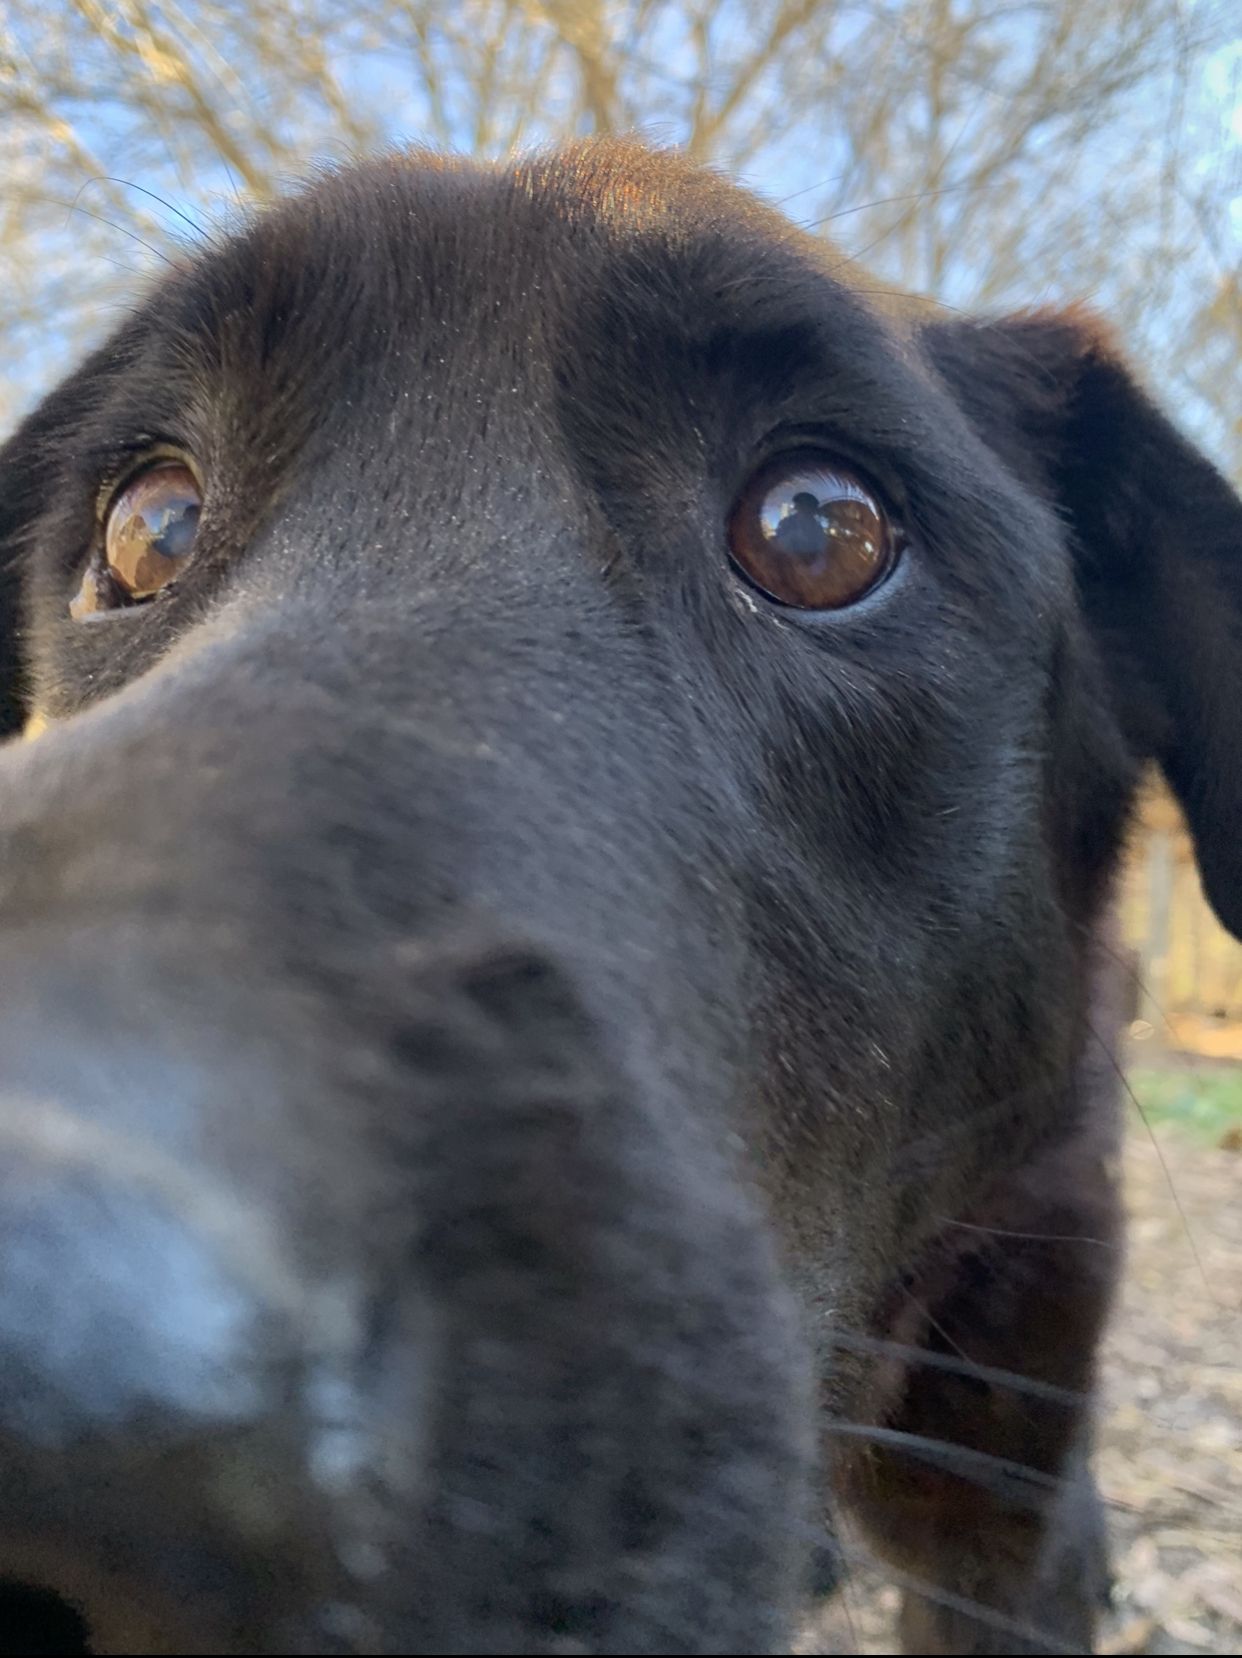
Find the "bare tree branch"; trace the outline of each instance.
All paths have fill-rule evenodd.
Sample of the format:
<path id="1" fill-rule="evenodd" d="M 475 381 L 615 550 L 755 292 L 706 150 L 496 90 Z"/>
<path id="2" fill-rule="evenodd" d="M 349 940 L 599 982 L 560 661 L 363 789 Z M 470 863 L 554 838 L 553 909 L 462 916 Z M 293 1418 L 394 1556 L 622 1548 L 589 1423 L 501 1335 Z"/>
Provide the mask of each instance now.
<path id="1" fill-rule="evenodd" d="M 1116 313 L 1138 353 L 1170 365 L 1164 386 L 1202 438 L 1242 476 L 1242 429 L 1234 412 L 1242 369 L 1242 226 L 1230 205 L 1242 199 L 1242 148 L 1227 121 L 1242 97 L 1242 51 L 1226 0 L 947 0 L 294 0 L 8 0 L 0 24 L 0 341 L 11 376 L 10 412 L 104 324 L 141 273 L 188 239 L 178 209 L 209 231 L 243 205 L 279 194 L 317 158 L 333 159 L 400 138 L 491 154 L 567 134 L 645 129 L 767 189 L 890 279 L 925 290 L 957 308 L 1087 296 Z"/>

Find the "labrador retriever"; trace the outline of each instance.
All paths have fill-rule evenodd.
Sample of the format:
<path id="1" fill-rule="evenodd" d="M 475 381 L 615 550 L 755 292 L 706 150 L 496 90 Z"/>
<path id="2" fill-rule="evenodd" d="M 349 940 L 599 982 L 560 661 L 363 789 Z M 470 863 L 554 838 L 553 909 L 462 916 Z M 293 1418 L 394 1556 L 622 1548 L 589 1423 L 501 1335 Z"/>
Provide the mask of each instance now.
<path id="1" fill-rule="evenodd" d="M 1110 886 L 1141 765 L 1156 759 L 1186 809 L 1215 911 L 1242 935 L 1242 509 L 1228 486 L 1158 413 L 1099 322 L 1076 312 L 964 321 L 878 298 L 824 246 L 719 178 L 633 144 L 600 142 L 495 167 L 410 152 L 335 171 L 179 264 L 0 452 L 0 640 L 6 746 L 0 760 L 0 1619 L 9 1652 L 320 1653 L 758 1652 L 782 1649 L 811 1577 L 831 1577 L 834 1511 L 906 1585 L 902 1639 L 915 1652 L 1085 1651 L 1106 1585 L 1099 1507 L 1088 1476 L 1093 1354 L 1118 1267 Z"/>

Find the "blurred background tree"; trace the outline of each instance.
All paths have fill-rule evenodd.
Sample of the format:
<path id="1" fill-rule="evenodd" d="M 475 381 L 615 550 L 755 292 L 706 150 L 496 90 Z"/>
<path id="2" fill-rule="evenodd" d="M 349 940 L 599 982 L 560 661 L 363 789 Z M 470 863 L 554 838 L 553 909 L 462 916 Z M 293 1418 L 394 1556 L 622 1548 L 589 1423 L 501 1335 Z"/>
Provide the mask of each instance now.
<path id="1" fill-rule="evenodd" d="M 1242 26 L 1234 0 L 276 0 L 3 0 L 0 12 L 0 360 L 5 364 L 4 426 L 114 317 L 144 276 L 180 247 L 227 225 L 240 207 L 291 187 L 314 159 L 339 159 L 378 144 L 412 139 L 486 155 L 568 134 L 641 130 L 741 178 L 884 275 L 962 309 L 1086 298 L 1109 312 L 1180 417 L 1236 477 L 1242 478 Z"/>

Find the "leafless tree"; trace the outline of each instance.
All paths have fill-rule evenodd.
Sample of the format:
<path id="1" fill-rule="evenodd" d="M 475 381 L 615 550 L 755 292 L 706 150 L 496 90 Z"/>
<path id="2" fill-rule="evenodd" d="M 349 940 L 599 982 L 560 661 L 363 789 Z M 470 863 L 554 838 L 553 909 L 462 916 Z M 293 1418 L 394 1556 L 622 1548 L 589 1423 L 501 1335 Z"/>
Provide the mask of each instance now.
<path id="1" fill-rule="evenodd" d="M 1111 310 L 1199 435 L 1242 476 L 1242 425 L 1235 413 L 1242 354 L 1242 238 L 1230 205 L 1242 196 L 1242 147 L 1228 126 L 1238 87 L 1227 0 L 902 0 L 344 0 L 4 0 L 0 18 L 0 350 L 11 375 L 10 414 L 132 293 L 136 277 L 227 220 L 238 206 L 273 195 L 304 174 L 311 158 L 336 158 L 400 138 L 490 154 L 569 133 L 641 130 L 744 178 L 887 276 L 964 308 L 1086 296 Z"/>

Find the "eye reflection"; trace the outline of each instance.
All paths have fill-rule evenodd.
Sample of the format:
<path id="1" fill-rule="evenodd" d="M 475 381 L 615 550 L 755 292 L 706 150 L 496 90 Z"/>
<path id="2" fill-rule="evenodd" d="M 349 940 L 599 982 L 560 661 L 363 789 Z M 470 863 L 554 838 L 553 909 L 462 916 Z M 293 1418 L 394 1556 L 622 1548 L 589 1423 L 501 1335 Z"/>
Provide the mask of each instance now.
<path id="1" fill-rule="evenodd" d="M 759 523 L 765 537 L 788 554 L 811 558 L 824 556 L 833 540 L 851 539 L 855 553 L 873 559 L 879 555 L 882 526 L 875 503 L 853 480 L 828 472 L 799 474 L 765 494 L 759 510 Z"/>
<path id="2" fill-rule="evenodd" d="M 765 594 L 781 603 L 801 609 L 836 609 L 858 601 L 890 571 L 899 551 L 899 539 L 878 499 L 850 469 L 824 456 L 797 454 L 779 457 L 758 470 L 743 491 L 729 519 L 730 550 L 735 563 Z"/>
<path id="3" fill-rule="evenodd" d="M 197 482 L 186 465 L 175 463 L 154 467 L 138 476 L 123 492 L 110 511 L 106 526 L 105 557 L 109 572 L 122 589 L 134 599 L 152 596 L 180 574 L 195 541 L 202 502 Z"/>
<path id="4" fill-rule="evenodd" d="M 201 489 L 193 470 L 182 461 L 162 460 L 137 473 L 113 499 L 104 518 L 102 544 L 98 546 L 68 607 L 73 620 L 84 621 L 150 599 L 181 577 L 194 551 L 202 505 Z"/>

